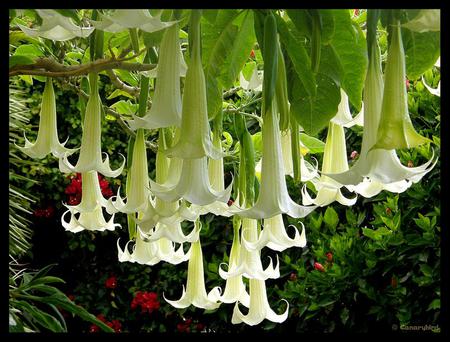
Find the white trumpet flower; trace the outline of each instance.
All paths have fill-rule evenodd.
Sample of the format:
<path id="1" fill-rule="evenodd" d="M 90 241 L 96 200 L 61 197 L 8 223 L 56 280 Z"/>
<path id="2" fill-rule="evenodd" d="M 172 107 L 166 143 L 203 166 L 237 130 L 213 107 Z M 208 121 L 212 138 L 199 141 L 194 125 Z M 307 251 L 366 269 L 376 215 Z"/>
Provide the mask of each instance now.
<path id="1" fill-rule="evenodd" d="M 128 123 L 133 130 L 140 128 L 152 129 L 156 128 L 181 125 L 181 108 L 180 71 L 181 65 L 180 60 L 183 58 L 180 50 L 179 39 L 179 28 L 177 24 L 176 24 L 165 30 L 160 47 L 159 60 L 157 70 L 157 82 L 155 88 L 155 92 L 151 109 L 143 118 L 133 115 L 133 120 Z"/>
<path id="2" fill-rule="evenodd" d="M 263 145 L 261 173 L 261 182 L 259 196 L 254 206 L 244 210 L 234 205 L 229 209 L 234 213 L 242 217 L 247 217 L 256 219 L 269 218 L 282 213 L 287 213 L 289 216 L 297 218 L 306 216 L 316 208 L 316 206 L 305 207 L 294 202 L 289 196 L 286 185 L 281 146 L 281 135 L 278 126 L 278 120 L 272 104 L 269 109 L 264 118 L 264 123 L 262 129 L 262 137 Z"/>
<path id="3" fill-rule="evenodd" d="M 126 243 L 124 250 L 120 249 L 119 239 L 117 242 L 118 256 L 119 262 L 129 262 L 147 265 L 154 265 L 162 261 L 164 261 L 176 265 L 189 259 L 190 255 L 190 251 L 184 253 L 183 247 L 182 243 L 176 250 L 175 244 L 166 238 L 162 238 L 156 241 L 145 241 L 143 236 L 138 232 L 136 236 L 132 254 L 128 251 L 128 246 L 131 240 Z"/>
<path id="4" fill-rule="evenodd" d="M 422 81 L 424 85 L 428 90 L 430 93 L 436 96 L 440 97 L 440 83 L 442 82 L 439 82 L 437 88 L 433 88 L 428 85 L 425 80 L 423 76 L 422 77 Z"/>
<path id="5" fill-rule="evenodd" d="M 400 22 L 398 19 L 395 24 L 391 25 L 392 29 L 392 36 L 388 50 L 388 54 L 385 71 L 385 80 L 376 142 L 369 150 L 380 149 L 392 150 L 390 149 L 411 148 L 421 145 L 431 140 L 419 134 L 415 129 L 409 115 L 407 91 L 405 85 L 406 74 L 405 57 L 405 53 L 402 40 Z"/>
<path id="6" fill-rule="evenodd" d="M 120 187 L 116 195 L 109 200 L 110 205 L 107 208 L 109 214 L 119 211 L 128 214 L 140 212 L 144 212 L 147 208 L 151 204 L 149 200 L 150 194 L 147 157 L 144 134 L 144 130 L 139 128 L 133 148 L 133 153 L 132 164 L 130 170 L 130 182 L 127 193 L 127 198 L 126 205 L 120 195 Z M 112 201 L 115 196 L 116 200 Z"/>
<path id="7" fill-rule="evenodd" d="M 151 186 L 151 191 L 158 197 L 165 201 L 171 202 L 182 198 L 190 202 L 190 203 L 202 206 L 218 201 L 227 203 L 231 193 L 232 187 L 232 183 L 223 191 L 216 191 L 211 188 L 208 174 L 207 163 L 207 157 L 197 159 L 191 159 L 177 160 L 182 163 L 181 173 L 175 184 L 169 177 L 168 181 L 161 185 L 150 180 Z"/>
<path id="8" fill-rule="evenodd" d="M 42 159 L 43 158 L 50 153 L 54 156 L 58 158 L 62 157 L 65 153 L 70 154 L 74 153 L 77 149 L 69 149 L 64 146 L 68 139 L 62 145 L 59 141 L 57 130 L 57 121 L 55 97 L 52 80 L 51 78 L 47 78 L 43 94 L 40 113 L 40 118 L 38 134 L 36 141 L 32 143 L 29 141 L 24 132 L 25 143 L 25 147 L 15 146 L 21 151 L 32 158 Z"/>
<path id="9" fill-rule="evenodd" d="M 101 21 L 90 20 L 96 28 L 108 32 L 116 33 L 131 28 L 138 28 L 141 30 L 149 33 L 158 31 L 173 25 L 177 21 L 167 22 L 162 22 L 160 18 L 160 14 L 152 17 L 148 10 L 144 9 L 116 9 L 112 15 L 105 15 L 100 13 Z"/>
<path id="10" fill-rule="evenodd" d="M 239 78 L 239 82 L 241 87 L 246 90 L 252 90 L 256 92 L 261 92 L 262 90 L 263 78 L 263 70 L 257 70 L 257 67 L 255 66 L 249 81 L 246 80 L 242 72 L 240 72 Z"/>
<path id="11" fill-rule="evenodd" d="M 277 323 L 282 323 L 287 319 L 289 310 L 289 303 L 285 300 L 287 307 L 283 314 L 276 314 L 271 308 L 268 302 L 265 281 L 256 279 L 249 279 L 250 295 L 250 302 L 248 314 L 244 315 L 239 308 L 239 302 L 236 303 L 233 310 L 232 323 L 235 324 L 244 323 L 252 326 L 260 323 L 265 319 Z"/>
<path id="12" fill-rule="evenodd" d="M 81 27 L 74 24 L 72 19 L 64 16 L 54 10 L 46 9 L 37 9 L 36 11 L 42 19 L 42 25 L 38 28 L 31 28 L 18 24 L 18 27 L 27 35 L 31 37 L 40 37 L 57 41 L 65 41 L 77 37 L 86 38 L 94 31 L 94 27 Z"/>
<path id="13" fill-rule="evenodd" d="M 239 261 L 237 265 L 231 265 L 231 258 L 228 267 L 228 271 L 224 271 L 221 266 L 225 263 L 219 264 L 219 276 L 226 280 L 234 276 L 242 275 L 247 278 L 265 280 L 269 278 L 275 279 L 280 276 L 278 256 L 277 257 L 277 263 L 275 267 L 273 265 L 272 258 L 269 257 L 270 261 L 269 265 L 264 270 L 261 262 L 259 250 L 247 250 L 242 242 L 239 254 Z M 245 218 L 242 221 L 242 225 L 241 240 L 250 242 L 251 243 L 255 243 L 258 239 L 257 220 Z"/>
<path id="14" fill-rule="evenodd" d="M 200 29 L 199 25 L 195 25 L 191 28 L 193 37 L 193 45 L 191 51 L 191 55 L 185 80 L 182 102 L 182 108 L 180 138 L 175 145 L 165 151 L 167 157 L 176 157 L 185 159 L 198 159 L 206 156 L 215 159 L 222 158 L 224 154 L 213 145 L 211 139 L 211 131 L 208 119 L 206 89 L 206 85 L 200 52 Z"/>
<path id="15" fill-rule="evenodd" d="M 383 82 L 380 59 L 380 51 L 378 45 L 372 47 L 364 90 L 364 101 L 365 105 L 364 124 L 361 151 L 358 159 L 355 163 L 349 170 L 342 173 L 328 174 L 331 177 L 351 190 L 365 197 L 371 197 L 376 195 L 383 190 L 397 193 L 401 193 L 410 187 L 413 182 L 417 182 L 428 172 L 434 167 L 435 163 L 430 166 L 433 159 L 422 165 L 417 167 L 409 168 L 402 165 L 397 155 L 395 150 L 378 149 L 369 151 L 369 148 L 375 144 L 377 136 L 377 128 L 380 122 L 381 104 L 380 99 L 383 93 Z"/>
<path id="16" fill-rule="evenodd" d="M 191 243 L 197 241 L 199 238 L 199 234 L 200 230 L 198 226 L 194 226 L 194 229 L 187 235 L 183 233 L 180 220 L 170 224 L 159 222 L 151 229 L 146 231 L 141 231 L 141 234 L 150 241 L 158 240 L 162 238 L 166 238 L 171 241 L 178 243 L 191 242 Z"/>
<path id="17" fill-rule="evenodd" d="M 300 222 L 302 226 L 302 231 L 301 235 L 295 226 L 291 225 L 288 227 L 293 227 L 294 232 L 294 237 L 290 238 L 287 233 L 284 224 L 282 215 L 280 214 L 264 220 L 264 226 L 257 241 L 253 242 L 250 242 L 243 238 L 241 243 L 249 250 L 259 250 L 266 246 L 271 249 L 277 251 L 282 251 L 291 247 L 304 247 L 306 244 L 306 238 L 304 225 Z"/>
<path id="18" fill-rule="evenodd" d="M 336 115 L 331 119 L 332 122 L 348 128 L 356 125 L 363 126 L 363 106 L 360 113 L 359 113 L 353 118 L 350 111 L 349 102 L 348 97 L 344 90 L 341 88 L 340 92 L 341 94 L 341 100 L 338 106 L 338 110 Z"/>
<path id="19" fill-rule="evenodd" d="M 101 143 L 101 100 L 98 91 L 97 74 L 89 74 L 90 84 L 90 96 L 86 106 L 86 110 L 80 151 L 78 161 L 74 167 L 68 160 L 68 153 L 66 153 L 59 160 L 59 165 L 60 171 L 64 173 L 77 172 L 81 173 L 95 170 L 108 177 L 116 177 L 120 175 L 125 165 L 125 158 L 122 154 L 123 160 L 122 164 L 117 170 L 112 170 L 109 165 L 109 157 L 106 153 L 105 161 L 102 160 Z"/>
<path id="20" fill-rule="evenodd" d="M 348 170 L 347 152 L 346 147 L 344 130 L 343 126 L 334 123 L 332 119 L 329 123 L 327 136 L 324 150 L 322 170 L 323 173 L 318 181 L 313 181 L 314 186 L 318 192 L 316 198 L 311 198 L 306 189 L 306 183 L 302 188 L 302 195 L 303 205 L 314 204 L 321 206 L 326 206 L 335 201 L 348 206 L 355 204 L 357 200 L 357 196 L 350 198 L 346 198 L 341 191 L 342 184 L 341 184 L 325 175 L 325 174 L 343 172 Z"/>
<path id="21" fill-rule="evenodd" d="M 219 299 L 220 301 L 226 303 L 233 303 L 239 300 L 244 306 L 248 307 L 250 302 L 250 297 L 246 290 L 246 287 L 243 281 L 241 274 L 235 276 L 227 278 L 225 288 L 223 295 Z M 239 265 L 241 245 L 239 241 L 239 226 L 234 227 L 234 234 L 229 259 L 229 268 L 232 273 Z"/>
<path id="22" fill-rule="evenodd" d="M 108 201 L 102 195 L 97 172 L 92 171 L 88 172 L 82 173 L 82 196 L 81 201 L 77 206 L 72 206 L 64 204 L 68 209 L 62 216 L 61 221 L 63 227 L 67 230 L 75 233 L 84 230 L 98 231 L 113 230 L 117 227 L 121 227 L 121 224 L 114 224 L 114 215 L 112 215 L 109 221 L 105 221 L 102 208 L 105 207 Z M 70 213 L 71 217 L 68 223 L 65 219 L 66 215 Z"/>
<path id="23" fill-rule="evenodd" d="M 224 179 L 223 157 L 216 160 L 210 159 L 208 163 L 208 171 L 211 187 L 214 191 L 221 192 L 225 191 Z M 212 203 L 202 206 L 192 205 L 192 209 L 196 211 L 201 215 L 212 213 L 217 216 L 229 217 L 233 215 L 229 210 L 228 204 L 221 201 L 216 201 Z M 220 150 L 222 149 L 222 144 L 219 135 L 214 136 L 213 142 L 216 147 Z"/>
<path id="24" fill-rule="evenodd" d="M 176 308 L 185 308 L 191 305 L 200 308 L 211 310 L 218 308 L 222 303 L 218 300 L 221 291 L 219 287 L 215 287 L 207 294 L 205 287 L 203 262 L 203 258 L 200 240 L 192 243 L 190 250 L 191 254 L 188 265 L 187 283 L 186 290 L 183 284 L 182 297 L 178 300 L 168 300 L 163 293 L 164 299 L 170 304 Z"/>

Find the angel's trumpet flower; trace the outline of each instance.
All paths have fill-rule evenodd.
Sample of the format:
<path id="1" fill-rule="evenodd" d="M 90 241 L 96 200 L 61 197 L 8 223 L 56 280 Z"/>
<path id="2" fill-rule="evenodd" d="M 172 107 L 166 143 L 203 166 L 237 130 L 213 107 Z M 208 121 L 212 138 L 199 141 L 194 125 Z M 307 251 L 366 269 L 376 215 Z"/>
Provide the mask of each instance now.
<path id="1" fill-rule="evenodd" d="M 97 74 L 89 73 L 90 87 L 90 96 L 87 103 L 80 151 L 78 161 L 74 167 L 68 160 L 68 152 L 59 160 L 59 165 L 60 171 L 64 173 L 77 172 L 81 173 L 91 171 L 97 171 L 105 176 L 112 177 L 116 177 L 121 174 L 125 163 L 125 159 L 122 154 L 123 160 L 122 164 L 117 170 L 112 170 L 109 165 L 109 157 L 106 153 L 105 161 L 102 160 L 101 143 L 101 100 L 98 91 Z"/>
<path id="2" fill-rule="evenodd" d="M 385 80 L 381 113 L 376 142 L 369 150 L 384 149 L 388 150 L 415 147 L 431 141 L 416 132 L 411 121 L 408 110 L 407 91 L 405 84 L 406 75 L 405 66 L 405 54 L 402 41 L 400 22 L 398 21 L 392 27 L 392 35 L 387 58 L 385 74 Z"/>
<path id="3" fill-rule="evenodd" d="M 394 150 L 377 149 L 368 151 L 375 142 L 377 137 L 377 128 L 380 122 L 381 104 L 380 99 L 383 93 L 383 82 L 380 59 L 380 51 L 377 43 L 371 50 L 368 69 L 364 89 L 364 100 L 365 106 L 363 135 L 362 142 L 361 151 L 358 159 L 355 163 L 349 170 L 342 173 L 328 174 L 328 176 L 343 184 L 348 188 L 365 197 L 371 197 L 377 195 L 380 191 L 385 190 L 398 193 L 402 192 L 409 188 L 413 182 L 417 182 L 428 172 L 433 168 L 434 164 L 430 166 L 432 159 L 419 167 L 409 168 L 402 165 Z"/>
<path id="4" fill-rule="evenodd" d="M 40 118 L 38 135 L 35 143 L 31 143 L 24 133 L 25 141 L 25 146 L 23 147 L 16 146 L 21 151 L 32 158 L 42 159 L 43 158 L 50 153 L 54 156 L 58 158 L 62 157 L 65 153 L 70 154 L 74 153 L 77 149 L 69 149 L 64 147 L 65 143 L 61 144 L 59 141 L 57 130 L 57 121 L 55 97 L 52 80 L 51 78 L 47 78 L 42 99 L 40 114 Z"/>
<path id="5" fill-rule="evenodd" d="M 221 192 L 225 191 L 224 178 L 223 157 L 216 160 L 210 159 L 208 163 L 208 171 L 211 187 L 214 191 Z M 214 215 L 221 216 L 229 217 L 233 215 L 229 210 L 228 204 L 221 201 L 216 201 L 208 205 L 203 206 L 193 205 L 192 209 L 196 211 L 201 215 L 209 213 L 213 213 Z M 221 151 L 222 145 L 219 135 L 215 135 L 213 139 L 214 145 Z"/>
<path id="6" fill-rule="evenodd" d="M 126 243 L 124 250 L 120 249 L 119 240 L 117 242 L 118 256 L 119 262 L 129 262 L 147 265 L 154 265 L 162 261 L 164 261 L 175 265 L 188 260 L 190 256 L 190 252 L 184 253 L 183 247 L 182 243 L 176 250 L 175 244 L 166 238 L 162 238 L 156 241 L 146 241 L 143 235 L 138 231 L 136 235 L 135 243 L 133 247 L 133 252 L 129 253 L 128 246 L 131 240 Z"/>
<path id="7" fill-rule="evenodd" d="M 218 201 L 227 203 L 231 193 L 232 187 L 232 183 L 223 191 L 216 191 L 211 188 L 208 174 L 207 163 L 207 157 L 196 159 L 189 159 L 179 160 L 175 161 L 182 164 L 179 178 L 176 183 L 169 179 L 168 181 L 161 185 L 150 180 L 151 186 L 151 191 L 158 197 L 165 201 L 175 201 L 182 198 L 190 202 L 190 203 L 202 206 Z M 178 166 L 171 166 L 172 167 L 180 167 Z"/>
<path id="8" fill-rule="evenodd" d="M 274 268 L 272 260 L 269 256 L 270 261 L 269 265 L 264 270 L 261 262 L 259 249 L 250 251 L 246 249 L 244 244 L 241 244 L 241 248 L 239 254 L 239 260 L 237 265 L 231 265 L 231 258 L 228 267 L 228 271 L 224 271 L 219 264 L 219 274 L 224 280 L 240 275 L 253 279 L 253 278 L 263 280 L 270 278 L 274 279 L 280 277 L 278 257 L 277 255 L 277 263 Z M 242 221 L 242 230 L 241 234 L 242 238 L 241 241 L 245 240 L 251 243 L 255 243 L 258 238 L 257 220 L 245 218 Z"/>
<path id="9" fill-rule="evenodd" d="M 191 14 L 198 17 L 196 21 L 191 19 L 193 25 L 190 32 L 193 36 L 192 40 L 193 44 L 191 51 L 191 55 L 185 80 L 182 102 L 181 133 L 177 143 L 166 151 L 167 157 L 176 157 L 186 159 L 198 159 L 206 156 L 215 159 L 223 157 L 223 152 L 213 146 L 211 139 L 211 131 L 208 119 L 206 89 L 206 85 L 200 52 L 200 17 L 194 12 Z"/>
<path id="10" fill-rule="evenodd" d="M 305 207 L 297 204 L 289 196 L 286 185 L 281 146 L 281 135 L 278 126 L 278 120 L 272 104 L 263 119 L 262 136 L 263 145 L 261 175 L 261 183 L 259 196 L 254 206 L 245 210 L 233 208 L 232 211 L 240 216 L 252 218 L 256 219 L 267 218 L 283 213 L 295 218 L 304 217 L 314 210 L 316 206 Z"/>
<path id="11" fill-rule="evenodd" d="M 218 299 L 222 302 L 227 303 L 233 303 L 237 301 L 241 302 L 244 306 L 248 307 L 250 298 L 246 290 L 246 287 L 243 281 L 241 274 L 235 276 L 227 278 L 226 283 L 225 289 L 223 295 Z M 234 271 L 239 265 L 241 245 L 239 239 L 239 231 L 241 223 L 241 219 L 235 220 L 234 218 L 233 223 L 234 229 L 234 233 L 233 240 L 229 257 L 229 267 L 230 271 Z"/>
<path id="12" fill-rule="evenodd" d="M 348 165 L 345 138 L 344 130 L 343 126 L 335 123 L 331 120 L 329 124 L 325 146 L 323 160 L 322 171 L 323 173 L 318 181 L 312 181 L 317 191 L 318 191 L 315 199 L 311 198 L 306 189 L 306 183 L 302 189 L 302 195 L 303 205 L 314 204 L 321 206 L 325 206 L 335 201 L 337 201 L 344 205 L 350 206 L 356 203 L 357 197 L 347 198 L 342 194 L 341 189 L 342 185 L 324 174 L 342 172 L 348 170 Z"/>
<path id="13" fill-rule="evenodd" d="M 152 16 L 147 9 L 118 9 L 111 15 L 100 14 L 101 21 L 97 21 L 91 20 L 95 28 L 103 31 L 115 33 L 132 28 L 138 28 L 141 30 L 149 33 L 158 31 L 173 25 L 177 21 L 169 22 L 162 22 L 160 18 L 160 14 L 156 16 Z"/>
<path id="14" fill-rule="evenodd" d="M 422 81 L 424 85 L 430 93 L 436 96 L 440 97 L 440 80 L 437 87 L 438 88 L 433 88 L 428 85 L 425 81 L 424 77 L 422 75 Z"/>
<path id="15" fill-rule="evenodd" d="M 289 303 L 283 299 L 287 305 L 286 309 L 283 314 L 278 314 L 273 311 L 268 302 L 265 281 L 256 279 L 249 279 L 250 295 L 250 301 L 248 314 L 244 315 L 239 308 L 239 302 L 236 303 L 233 311 L 232 322 L 234 324 L 244 323 L 252 326 L 260 323 L 265 319 L 277 323 L 282 323 L 287 319 L 289 310 Z"/>
<path id="16" fill-rule="evenodd" d="M 304 224 L 300 222 L 302 226 L 302 233 L 300 234 L 296 227 L 292 225 L 294 232 L 294 237 L 290 238 L 287 233 L 284 225 L 282 216 L 281 214 L 264 220 L 264 227 L 257 241 L 255 242 L 250 242 L 243 238 L 242 242 L 246 249 L 251 250 L 259 250 L 266 246 L 272 250 L 281 251 L 291 247 L 304 247 L 306 244 L 306 238 Z"/>
<path id="17" fill-rule="evenodd" d="M 187 283 L 186 290 L 183 284 L 182 297 L 178 300 L 169 300 L 163 295 L 165 300 L 170 304 L 176 308 L 185 308 L 191 305 L 200 308 L 211 310 L 218 308 L 221 303 L 218 299 L 220 296 L 220 287 L 214 287 L 208 294 L 206 291 L 204 277 L 203 258 L 200 240 L 197 241 L 192 243 L 190 251 L 191 254 L 188 265 Z"/>
<path id="18" fill-rule="evenodd" d="M 256 92 L 261 92 L 262 90 L 263 78 L 263 71 L 257 69 L 256 64 L 255 66 L 250 77 L 249 81 L 246 80 L 242 72 L 240 73 L 239 80 L 240 85 L 243 89 L 248 90 L 252 90 Z"/>
<path id="19" fill-rule="evenodd" d="M 26 34 L 31 37 L 40 37 L 57 41 L 65 41 L 77 37 L 86 38 L 94 31 L 94 27 L 81 27 L 74 24 L 71 18 L 65 17 L 54 10 L 46 9 L 37 9 L 36 11 L 42 19 L 42 23 L 40 27 L 34 29 L 18 24 L 19 28 Z"/>
<path id="20" fill-rule="evenodd" d="M 62 216 L 61 220 L 63 227 L 67 230 L 75 233 L 84 230 L 101 231 L 108 230 L 112 230 L 122 225 L 114 223 L 114 215 L 112 215 L 109 221 L 105 221 L 102 208 L 106 206 L 108 202 L 102 195 L 97 172 L 93 171 L 82 173 L 82 195 L 81 202 L 75 206 L 64 205 L 69 209 Z M 67 213 L 71 215 L 69 223 L 65 219 Z"/>
<path id="21" fill-rule="evenodd" d="M 139 129 L 134 143 L 133 150 L 132 164 L 130 170 L 130 182 L 129 189 L 127 192 L 127 199 L 126 204 L 120 196 L 120 187 L 114 201 L 112 197 L 109 201 L 109 205 L 107 209 L 109 213 L 114 213 L 118 211 L 129 214 L 146 211 L 148 205 L 151 205 L 149 198 L 150 194 L 146 148 L 145 144 L 144 131 L 143 129 Z"/>
<path id="22" fill-rule="evenodd" d="M 179 39 L 179 29 L 178 24 L 175 24 L 165 30 L 160 47 L 159 60 L 157 68 L 157 82 L 155 88 L 155 92 L 151 109 L 143 118 L 133 115 L 133 120 L 129 122 L 131 129 L 143 128 L 150 129 L 172 126 L 181 126 L 181 107 L 180 72 L 182 55 L 180 50 Z"/>

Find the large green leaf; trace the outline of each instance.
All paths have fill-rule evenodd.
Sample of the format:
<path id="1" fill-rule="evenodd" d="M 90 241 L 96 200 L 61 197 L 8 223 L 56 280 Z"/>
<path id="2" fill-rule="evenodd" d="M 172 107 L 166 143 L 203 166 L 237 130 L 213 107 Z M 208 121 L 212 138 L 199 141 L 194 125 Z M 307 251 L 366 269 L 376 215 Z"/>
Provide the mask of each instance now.
<path id="1" fill-rule="evenodd" d="M 440 54 L 440 32 L 425 32 L 423 33 L 413 32 L 408 29 L 402 29 L 402 38 L 404 46 L 406 62 L 406 71 L 409 79 L 414 80 L 418 78 L 427 70 L 433 66 Z"/>
<path id="2" fill-rule="evenodd" d="M 365 37 L 362 31 L 358 25 L 353 23 L 350 16 L 349 11 L 343 10 L 323 10 L 332 12 L 334 17 L 335 29 L 333 37 L 330 44 L 335 52 L 343 71 L 340 77 L 340 84 L 347 94 L 350 101 L 358 112 L 361 108 L 362 98 L 362 93 L 368 61 L 366 43 Z"/>
<path id="3" fill-rule="evenodd" d="M 211 18 L 208 14 L 208 20 L 203 17 L 201 21 L 202 43 L 202 62 L 204 67 L 207 89 L 207 97 L 208 115 L 211 120 L 220 109 L 222 104 L 222 99 L 221 88 L 217 80 L 230 49 L 233 45 L 238 29 L 237 25 L 232 24 L 239 12 L 236 10 L 226 10 L 219 10 L 215 18 L 214 24 L 210 22 Z"/>
<path id="4" fill-rule="evenodd" d="M 336 114 L 340 99 L 340 89 L 332 79 L 326 75 L 319 73 L 317 75 L 317 92 L 316 96 L 310 96 L 306 91 L 299 79 L 296 77 L 290 78 L 293 83 L 291 109 L 291 114 L 304 129 L 307 134 L 311 135 L 315 135 L 328 124 L 329 120 Z"/>
<path id="5" fill-rule="evenodd" d="M 229 53 L 223 65 L 219 78 L 220 81 L 225 88 L 229 88 L 233 86 L 233 83 L 238 76 L 249 56 L 255 42 L 255 38 L 253 20 L 253 13 L 251 10 L 247 10 L 237 17 L 236 21 L 239 25 L 239 29 Z"/>
<path id="6" fill-rule="evenodd" d="M 315 96 L 316 92 L 316 82 L 315 77 L 311 68 L 311 61 L 305 47 L 305 40 L 297 30 L 289 30 L 288 26 L 284 20 L 277 16 L 277 25 L 281 42 L 287 51 L 288 55 L 297 74 L 309 96 Z"/>

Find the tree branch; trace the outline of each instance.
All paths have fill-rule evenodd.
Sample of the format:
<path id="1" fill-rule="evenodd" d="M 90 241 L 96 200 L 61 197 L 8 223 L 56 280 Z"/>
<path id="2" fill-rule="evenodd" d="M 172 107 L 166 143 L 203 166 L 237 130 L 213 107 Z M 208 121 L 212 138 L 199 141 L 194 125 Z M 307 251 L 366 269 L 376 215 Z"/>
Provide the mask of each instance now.
<path id="1" fill-rule="evenodd" d="M 90 63 L 73 66 L 67 66 L 59 63 L 53 59 L 49 58 L 38 58 L 34 64 L 24 65 L 16 65 L 9 69 L 9 77 L 20 75 L 35 75 L 53 77 L 67 77 L 83 75 L 93 72 L 99 72 L 104 70 L 119 69 L 131 71 L 146 71 L 154 69 L 157 65 L 153 64 L 133 63 L 124 61 L 136 57 L 136 55 L 122 59 L 100 59 Z"/>
<path id="2" fill-rule="evenodd" d="M 137 97 L 138 96 L 140 92 L 140 88 L 136 87 L 129 86 L 120 80 L 114 72 L 114 71 L 110 69 L 106 71 L 113 85 L 117 88 L 126 92 L 135 97 Z"/>

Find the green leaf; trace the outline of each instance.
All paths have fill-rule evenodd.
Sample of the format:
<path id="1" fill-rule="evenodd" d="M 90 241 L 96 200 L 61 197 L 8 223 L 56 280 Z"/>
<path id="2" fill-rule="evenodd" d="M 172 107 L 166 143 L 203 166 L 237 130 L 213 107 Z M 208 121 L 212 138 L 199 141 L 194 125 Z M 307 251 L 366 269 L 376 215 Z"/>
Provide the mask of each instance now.
<path id="1" fill-rule="evenodd" d="M 335 29 L 334 13 L 332 11 L 328 10 L 319 10 L 319 13 L 322 21 L 321 42 L 322 44 L 326 44 L 330 43 L 334 35 Z"/>
<path id="2" fill-rule="evenodd" d="M 233 45 L 221 69 L 219 79 L 225 89 L 232 87 L 234 82 L 238 76 L 249 56 L 255 42 L 255 38 L 253 20 L 253 13 L 250 9 L 238 16 L 237 21 L 242 18 L 242 23 L 240 23 L 238 32 Z"/>
<path id="3" fill-rule="evenodd" d="M 339 222 L 339 218 L 335 210 L 330 206 L 326 209 L 324 216 L 324 221 L 326 225 L 329 229 L 334 231 Z"/>
<path id="4" fill-rule="evenodd" d="M 332 12 L 335 24 L 335 30 L 330 45 L 334 50 L 342 67 L 342 73 L 340 76 L 341 87 L 344 89 L 348 96 L 350 101 L 358 112 L 361 108 L 362 98 L 362 91 L 364 84 L 368 62 L 366 42 L 365 37 L 360 27 L 351 20 L 349 12 L 341 10 L 323 10 Z"/>
<path id="5" fill-rule="evenodd" d="M 128 100 L 121 100 L 111 105 L 110 108 L 114 109 L 120 114 L 134 114 L 136 113 L 138 109 L 138 105 L 137 104 L 133 104 Z"/>
<path id="6" fill-rule="evenodd" d="M 277 45 L 278 45 L 277 31 L 276 18 L 271 14 L 265 18 L 264 27 L 264 47 L 263 51 L 264 67 L 263 92 L 263 103 L 265 107 L 265 111 L 269 109 L 273 99 L 275 92 L 276 81 L 277 77 L 278 53 Z"/>
<path id="7" fill-rule="evenodd" d="M 427 310 L 428 311 L 432 310 L 436 310 L 440 309 L 440 299 L 434 299 L 430 304 Z"/>
<path id="8" fill-rule="evenodd" d="M 25 301 L 14 301 L 14 306 L 21 309 L 30 315 L 32 320 L 39 324 L 41 326 L 53 332 L 65 332 L 65 331 L 60 322 L 56 318 L 49 314 L 41 310 L 29 303 Z"/>
<path id="9" fill-rule="evenodd" d="M 127 92 L 124 91 L 120 89 L 116 89 L 106 98 L 109 100 L 119 96 L 124 96 L 134 100 L 134 97 Z"/>
<path id="10" fill-rule="evenodd" d="M 407 29 L 402 29 L 402 37 L 405 53 L 406 69 L 407 77 L 412 80 L 418 79 L 425 71 L 432 67 L 440 55 L 440 32 L 425 32 L 423 33 L 413 32 Z"/>
<path id="11" fill-rule="evenodd" d="M 214 24 L 216 20 L 219 10 L 215 9 L 204 9 L 202 13 L 202 16 L 212 24 Z"/>
<path id="12" fill-rule="evenodd" d="M 308 37 L 311 37 L 312 33 L 312 22 L 311 17 L 307 10 L 301 9 L 289 9 L 288 8 L 287 13 L 293 24 L 294 24 L 300 35 Z"/>
<path id="13" fill-rule="evenodd" d="M 32 64 L 34 63 L 34 59 L 31 57 L 23 55 L 14 55 L 9 57 L 9 68 L 11 68 L 16 65 L 27 65 Z"/>
<path id="14" fill-rule="evenodd" d="M 322 153 L 324 152 L 324 148 L 325 144 L 324 142 L 314 137 L 308 135 L 304 133 L 300 133 L 300 140 L 303 145 L 308 149 L 310 154 Z"/>
<path id="15" fill-rule="evenodd" d="M 315 135 L 321 130 L 327 126 L 330 119 L 336 114 L 338 106 L 340 102 L 340 89 L 332 79 L 325 75 L 318 73 L 317 76 L 317 92 L 316 96 L 309 96 L 299 80 L 294 77 L 294 82 L 292 86 L 292 92 L 295 96 L 291 103 L 291 112 L 296 120 L 303 128 L 308 135 Z"/>
<path id="16" fill-rule="evenodd" d="M 432 268 L 429 265 L 425 264 L 421 264 L 420 267 L 421 272 L 426 276 L 429 277 L 431 277 L 433 272 Z"/>
<path id="17" fill-rule="evenodd" d="M 306 91 L 309 96 L 316 96 L 316 80 L 311 67 L 311 61 L 305 46 L 305 39 L 300 36 L 295 30 L 289 30 L 288 25 L 277 15 L 277 25 L 280 35 L 280 39 L 287 52 L 296 73 Z"/>

